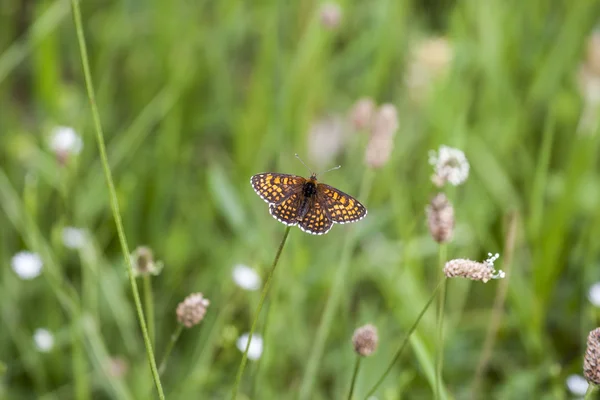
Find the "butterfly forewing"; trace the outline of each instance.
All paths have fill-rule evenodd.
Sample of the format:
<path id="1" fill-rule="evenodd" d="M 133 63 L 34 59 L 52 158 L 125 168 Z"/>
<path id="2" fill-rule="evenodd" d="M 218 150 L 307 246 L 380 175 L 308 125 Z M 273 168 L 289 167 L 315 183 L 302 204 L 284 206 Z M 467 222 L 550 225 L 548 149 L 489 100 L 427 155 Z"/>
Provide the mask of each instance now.
<path id="1" fill-rule="evenodd" d="M 351 196 L 328 185 L 324 184 L 319 184 L 318 189 L 318 199 L 325 211 L 333 222 L 342 224 L 357 221 L 365 217 L 367 213 L 366 208 L 357 200 Z"/>
<path id="2" fill-rule="evenodd" d="M 263 173 L 252 176 L 251 183 L 256 193 L 265 201 L 270 204 L 276 204 L 281 202 L 289 196 L 293 194 L 301 191 L 306 179 L 300 176 L 275 173 Z"/>
<path id="3" fill-rule="evenodd" d="M 326 214 L 320 203 L 316 200 L 313 205 L 302 219 L 302 220 L 298 222 L 298 226 L 304 231 L 313 234 L 317 235 L 321 235 L 326 233 L 330 230 L 333 225 L 333 223 L 329 217 Z"/>

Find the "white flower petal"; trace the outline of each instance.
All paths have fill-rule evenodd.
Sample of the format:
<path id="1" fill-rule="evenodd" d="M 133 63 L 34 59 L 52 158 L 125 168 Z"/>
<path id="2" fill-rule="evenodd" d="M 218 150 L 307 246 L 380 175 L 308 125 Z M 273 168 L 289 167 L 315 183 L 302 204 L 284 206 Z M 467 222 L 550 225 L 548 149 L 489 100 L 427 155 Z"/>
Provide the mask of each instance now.
<path id="1" fill-rule="evenodd" d="M 74 249 L 79 249 L 83 247 L 85 243 L 86 237 L 85 230 L 79 228 L 71 227 L 65 227 L 62 232 L 62 237 L 63 243 L 67 248 Z"/>
<path id="2" fill-rule="evenodd" d="M 11 261 L 12 268 L 18 276 L 22 279 L 26 280 L 30 280 L 35 278 L 40 275 L 43 265 L 41 258 L 38 254 L 26 251 L 22 251 L 14 255 Z"/>
<path id="3" fill-rule="evenodd" d="M 37 348 L 40 352 L 49 352 L 53 348 L 54 344 L 54 337 L 51 332 L 43 328 L 39 328 L 34 332 L 33 339 L 35 344 Z"/>
<path id="4" fill-rule="evenodd" d="M 232 275 L 234 281 L 237 285 L 243 289 L 247 290 L 252 291 L 258 290 L 261 286 L 261 279 L 257 272 L 252 268 L 242 264 L 239 264 L 234 267 Z"/>
<path id="5" fill-rule="evenodd" d="M 455 186 L 459 185 L 465 182 L 468 177 L 470 166 L 463 151 L 457 149 L 442 145 L 437 152 L 433 151 L 430 151 L 429 158 L 429 163 L 434 166 L 435 174 L 433 178 L 434 182 L 439 185 L 448 182 Z"/>
<path id="6" fill-rule="evenodd" d="M 73 128 L 64 126 L 58 126 L 52 130 L 49 145 L 52 150 L 57 153 L 78 154 L 80 153 L 83 147 L 83 142 L 81 138 Z"/>
<path id="7" fill-rule="evenodd" d="M 262 337 L 258 334 L 254 334 L 250 343 L 248 351 L 248 358 L 252 360 L 257 360 L 261 357 L 263 350 L 263 341 Z M 236 344 L 238 349 L 242 352 L 244 352 L 248 342 L 249 337 L 249 333 L 245 333 L 239 337 Z"/>
<path id="8" fill-rule="evenodd" d="M 566 381 L 566 385 L 570 392 L 575 395 L 580 396 L 584 396 L 588 388 L 589 384 L 583 376 L 575 374 L 572 374 L 567 377 Z"/>

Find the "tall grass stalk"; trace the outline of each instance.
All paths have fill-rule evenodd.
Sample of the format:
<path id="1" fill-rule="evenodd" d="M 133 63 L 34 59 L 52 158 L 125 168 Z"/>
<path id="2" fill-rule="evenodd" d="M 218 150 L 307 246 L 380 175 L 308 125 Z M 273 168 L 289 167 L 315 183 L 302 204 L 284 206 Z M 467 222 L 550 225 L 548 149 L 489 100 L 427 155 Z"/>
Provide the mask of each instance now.
<path id="1" fill-rule="evenodd" d="M 159 374 L 163 374 L 166 368 L 168 358 L 180 336 L 182 332 L 184 327 L 182 324 L 178 324 L 178 325 L 175 331 L 171 336 L 169 343 L 161 361 L 159 365 Z"/>
<path id="2" fill-rule="evenodd" d="M 126 262 L 128 274 L 139 322 L 142 332 L 148 360 L 156 389 L 161 400 L 165 398 L 157 369 L 152 347 L 145 322 L 144 314 L 137 286 L 133 272 L 133 268 L 129 254 L 129 248 L 127 243 L 121 218 L 117 196 L 106 152 L 104 139 L 92 81 L 83 28 L 80 8 L 78 0 L 71 0 L 72 9 L 75 27 L 77 34 L 82 65 L 87 93 L 91 108 L 96 133 L 96 137 L 102 164 L 108 188 L 111 208 L 115 222 L 122 251 Z"/>
<path id="3" fill-rule="evenodd" d="M 353 372 L 349 393 L 347 398 L 348 400 L 352 400 L 352 397 L 354 392 L 356 381 L 360 367 L 361 363 L 361 361 L 363 357 L 359 355 L 357 355 Z"/>
<path id="4" fill-rule="evenodd" d="M 446 295 L 446 281 L 444 278 L 443 268 L 447 257 L 447 245 L 444 243 L 440 243 L 438 251 L 438 276 L 442 282 L 438 304 L 437 317 L 437 322 L 436 326 L 437 330 L 436 341 L 437 339 L 436 356 L 436 368 L 435 391 L 435 399 L 439 399 L 442 381 L 443 365 L 444 339 L 443 325 L 444 323 L 444 314 Z"/>
<path id="5" fill-rule="evenodd" d="M 339 305 L 344 284 L 344 280 L 348 275 L 351 254 L 355 244 L 356 236 L 354 232 L 348 232 L 341 251 L 340 262 L 337 268 L 332 287 L 327 300 L 324 311 L 321 318 L 314 343 L 311 350 L 305 373 L 300 389 L 299 400 L 306 400 L 310 399 L 316 378 L 320 361 L 323 353 L 326 341 L 334 319 L 335 313 Z M 360 201 L 365 202 L 370 191 L 373 180 L 373 171 L 368 168 L 363 177 L 358 199 Z"/>
<path id="6" fill-rule="evenodd" d="M 416 329 L 420 321 L 440 290 L 446 283 L 446 278 L 444 277 L 438 284 L 434 290 L 431 296 L 423 308 L 415 321 L 406 335 L 401 345 L 389 364 L 385 371 L 373 387 L 369 391 L 365 397 L 366 400 L 369 397 L 374 394 L 377 389 L 391 371 L 394 365 L 400 357 L 404 349 L 408 343 L 410 338 L 412 334 Z"/>
<path id="7" fill-rule="evenodd" d="M 515 212 L 509 215 L 509 225 L 505 241 L 503 256 L 503 265 L 502 269 L 506 275 L 506 279 L 500 279 L 494 302 L 492 312 L 485 339 L 473 381 L 471 391 L 473 399 L 477 399 L 482 378 L 491 358 L 492 352 L 500 325 L 504 314 L 504 307 L 508 290 L 508 286 L 510 279 L 510 274 L 516 239 L 518 222 L 518 216 Z"/>
<path id="8" fill-rule="evenodd" d="M 148 328 L 148 332 L 152 346 L 154 347 L 155 343 L 155 325 L 154 310 L 151 275 L 149 274 L 143 276 L 144 303 L 144 307 Z"/>
<path id="9" fill-rule="evenodd" d="M 243 354 L 242 359 L 238 368 L 236 379 L 232 390 L 231 399 L 236 399 L 237 395 L 247 360 L 248 353 L 254 332 L 255 332 L 260 313 L 269 290 L 275 270 L 278 264 L 279 259 L 291 228 L 291 226 L 287 226 L 271 268 L 269 272 L 262 291 L 260 300 L 255 313 L 245 350 Z"/>
<path id="10" fill-rule="evenodd" d="M 595 395 L 594 395 L 596 392 L 598 387 L 595 385 L 590 383 L 587 390 L 585 395 L 584 400 L 591 400 L 595 398 Z"/>

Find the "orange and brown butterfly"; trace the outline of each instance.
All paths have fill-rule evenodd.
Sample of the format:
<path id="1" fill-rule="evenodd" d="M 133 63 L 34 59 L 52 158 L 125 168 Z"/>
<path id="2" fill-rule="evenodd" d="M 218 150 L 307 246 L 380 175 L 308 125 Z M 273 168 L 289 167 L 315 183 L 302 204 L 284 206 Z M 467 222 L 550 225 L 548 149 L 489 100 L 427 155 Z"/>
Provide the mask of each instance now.
<path id="1" fill-rule="evenodd" d="M 327 233 L 336 222 L 341 224 L 359 221 L 367 215 L 367 210 L 360 202 L 351 196 L 328 185 L 318 182 L 316 174 L 312 173 L 308 179 L 300 176 L 269 172 L 252 176 L 251 181 L 252 186 L 256 192 L 265 202 L 269 203 L 269 210 L 272 216 L 281 222 L 289 226 L 297 225 L 300 229 L 311 234 L 320 235 Z"/>

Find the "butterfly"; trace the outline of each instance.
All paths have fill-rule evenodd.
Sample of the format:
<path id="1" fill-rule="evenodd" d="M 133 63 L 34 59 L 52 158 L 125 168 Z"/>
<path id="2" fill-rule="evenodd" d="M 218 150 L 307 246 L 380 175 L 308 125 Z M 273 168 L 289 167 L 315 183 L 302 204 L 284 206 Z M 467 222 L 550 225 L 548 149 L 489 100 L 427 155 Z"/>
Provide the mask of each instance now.
<path id="1" fill-rule="evenodd" d="M 251 181 L 252 186 L 258 195 L 269 204 L 269 210 L 272 216 L 279 221 L 289 226 L 297 225 L 303 231 L 311 234 L 320 235 L 327 233 L 332 227 L 334 223 L 344 224 L 360 220 L 367 215 L 367 209 L 357 200 L 351 196 L 328 185 L 318 182 L 316 174 L 312 173 L 308 179 L 300 176 L 276 173 L 263 173 L 252 176 Z"/>

